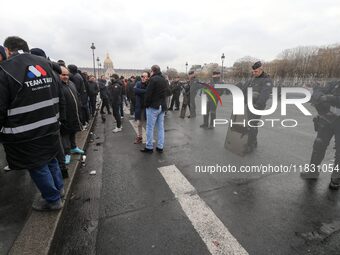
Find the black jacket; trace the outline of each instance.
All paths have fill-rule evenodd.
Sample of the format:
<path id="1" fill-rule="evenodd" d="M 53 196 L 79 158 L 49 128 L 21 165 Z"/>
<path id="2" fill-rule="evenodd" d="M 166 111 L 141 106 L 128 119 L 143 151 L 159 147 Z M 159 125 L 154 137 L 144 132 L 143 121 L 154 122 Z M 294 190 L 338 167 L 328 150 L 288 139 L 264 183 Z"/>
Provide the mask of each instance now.
<path id="1" fill-rule="evenodd" d="M 79 100 L 77 96 L 77 91 L 74 84 L 70 81 L 69 80 L 69 84 L 65 84 L 64 82 L 61 82 L 61 88 L 62 94 L 65 100 L 66 116 L 64 120 L 61 120 L 61 133 L 63 134 L 67 134 L 72 132 L 76 132 L 82 130 L 82 126 L 80 118 L 80 104 Z"/>
<path id="2" fill-rule="evenodd" d="M 59 85 L 55 74 L 52 69 L 51 63 L 46 59 L 33 55 L 24 53 L 13 56 L 8 60 L 0 63 L 0 140 L 4 145 L 7 160 L 11 169 L 31 169 L 45 164 L 50 160 L 54 158 L 58 151 L 59 115 Z"/>
<path id="3" fill-rule="evenodd" d="M 99 92 L 99 90 L 97 82 L 92 81 L 88 81 L 88 96 L 97 96 L 98 92 Z"/>
<path id="4" fill-rule="evenodd" d="M 116 105 L 121 103 L 122 95 L 122 85 L 120 81 L 118 80 L 111 80 L 108 87 L 110 102 L 111 100 L 111 104 Z"/>
<path id="5" fill-rule="evenodd" d="M 247 92 L 246 88 L 248 87 L 252 87 L 253 89 L 253 104 L 255 108 L 261 110 L 265 109 L 266 105 L 266 103 L 272 91 L 273 84 L 271 79 L 269 75 L 264 72 L 258 77 L 252 78 L 246 85 L 243 91 L 245 96 L 245 100 L 247 100 Z"/>
<path id="6" fill-rule="evenodd" d="M 127 96 L 129 99 L 134 101 L 135 99 L 135 93 L 134 89 L 135 85 L 135 82 L 131 81 L 128 81 L 127 90 Z"/>
<path id="7" fill-rule="evenodd" d="M 7 61 L 0 63 L 0 129 L 1 127 L 0 138 L 3 143 L 8 143 L 28 141 L 57 132 L 59 127 L 58 123 L 59 115 L 59 85 L 55 74 L 52 69 L 50 62 L 43 58 L 29 54 L 19 54 L 12 57 Z M 35 128 L 24 126 L 41 121 L 46 122 L 51 122 L 47 125 L 40 125 Z M 39 73 L 34 73 L 39 69 Z M 52 122 L 52 118 L 56 119 Z"/>
<path id="8" fill-rule="evenodd" d="M 179 81 L 174 81 L 170 84 L 170 88 L 171 92 L 174 96 L 179 96 L 181 91 L 181 85 Z"/>
<path id="9" fill-rule="evenodd" d="M 144 96 L 146 92 L 146 88 L 148 84 L 149 83 L 142 83 L 141 81 L 137 81 L 139 82 L 136 82 L 134 90 L 135 92 L 136 97 L 135 110 L 135 119 L 137 120 L 141 120 L 141 115 L 142 111 L 146 111 L 145 110 Z"/>
<path id="10" fill-rule="evenodd" d="M 100 98 L 103 99 L 109 99 L 109 96 L 108 89 L 106 85 L 106 80 L 99 79 L 98 82 L 100 94 Z"/>
<path id="11" fill-rule="evenodd" d="M 315 107 L 319 115 L 323 115 L 327 114 L 331 112 L 331 108 L 340 108 L 340 81 L 332 81 L 328 83 L 327 83 L 325 87 L 316 87 L 313 89 L 313 93 L 311 98 L 311 102 Z M 326 98 L 322 97 L 324 96 L 328 96 Z"/>
<path id="12" fill-rule="evenodd" d="M 145 97 L 145 107 L 148 108 L 150 107 L 155 109 L 159 109 L 160 105 L 162 107 L 162 111 L 164 111 L 167 109 L 166 98 L 170 92 L 168 81 L 163 77 L 161 73 L 159 73 L 151 76 L 149 83 L 146 90 Z"/>
<path id="13" fill-rule="evenodd" d="M 70 73 L 70 80 L 75 84 L 78 94 L 79 99 L 82 105 L 85 106 L 87 103 L 87 92 L 85 83 L 83 77 L 78 73 L 77 68 L 77 67 L 73 65 L 69 65 Z"/>

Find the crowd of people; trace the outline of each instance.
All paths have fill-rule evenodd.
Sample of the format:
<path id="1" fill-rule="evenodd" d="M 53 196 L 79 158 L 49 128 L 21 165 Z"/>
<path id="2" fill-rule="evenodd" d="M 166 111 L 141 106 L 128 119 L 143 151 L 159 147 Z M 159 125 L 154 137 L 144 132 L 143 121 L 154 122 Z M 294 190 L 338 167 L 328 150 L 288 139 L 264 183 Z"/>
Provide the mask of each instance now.
<path id="1" fill-rule="evenodd" d="M 37 48 L 29 48 L 27 42 L 20 37 L 10 36 L 4 42 L 4 46 L 0 46 L 0 141 L 3 145 L 9 170 L 21 170 L 26 169 L 42 195 L 42 199 L 34 201 L 32 209 L 48 211 L 61 209 L 63 205 L 64 188 L 63 179 L 68 178 L 68 170 L 67 165 L 71 163 L 72 154 L 82 154 L 86 153 L 76 145 L 76 134 L 86 129 L 96 112 L 98 94 L 102 102 L 100 113 L 105 114 L 105 107 L 108 114 L 113 114 L 117 124 L 113 129 L 114 133 L 122 131 L 122 118 L 124 118 L 124 106 L 129 107 L 130 115 L 135 117 L 138 127 L 138 133 L 135 139 L 136 144 L 142 143 L 143 128 L 146 124 L 147 142 L 142 152 L 153 152 L 153 136 L 154 128 L 158 127 L 158 141 L 156 150 L 161 153 L 164 146 L 164 113 L 167 109 L 166 99 L 170 92 L 168 82 L 157 65 L 151 66 L 151 72 L 145 71 L 141 77 L 131 77 L 127 79 L 114 73 L 110 78 L 102 76 L 98 79 L 93 75 L 80 71 L 75 64 L 66 64 L 64 60 L 53 61 L 49 59 L 43 49 Z"/>
<path id="2" fill-rule="evenodd" d="M 112 114 L 116 122 L 113 133 L 121 132 L 124 115 L 124 106 L 129 108 L 130 117 L 133 116 L 138 126 L 134 144 L 143 143 L 143 125 L 146 129 L 146 144 L 141 153 L 154 153 L 153 137 L 155 128 L 157 131 L 156 152 L 163 153 L 164 147 L 164 117 L 168 111 L 180 111 L 180 117 L 185 119 L 187 107 L 190 112 L 189 118 L 196 118 L 195 98 L 205 85 L 196 78 L 194 69 L 189 71 L 187 81 L 181 81 L 178 76 L 170 82 L 158 65 L 154 65 L 140 76 L 127 78 L 114 74 L 110 77 L 101 76 L 98 80 L 94 75 L 81 72 L 75 64 L 66 64 L 64 60 L 51 61 L 41 48 L 29 48 L 27 42 L 21 38 L 13 36 L 4 40 L 4 47 L 0 46 L 0 141 L 3 145 L 8 163 L 10 169 L 27 169 L 32 179 L 42 194 L 42 199 L 35 201 L 32 207 L 37 210 L 59 210 L 62 206 L 62 197 L 64 196 L 63 179 L 68 177 L 67 165 L 71 163 L 72 155 L 86 153 L 76 145 L 76 133 L 85 129 L 96 113 L 98 94 L 102 102 L 100 110 L 101 114 Z M 317 165 L 321 163 L 330 139 L 334 134 L 336 138 L 336 164 L 339 164 L 339 120 L 336 113 L 332 114 L 332 107 L 339 108 L 338 92 L 339 84 L 336 83 L 321 92 L 315 103 L 322 110 L 319 116 L 327 116 L 318 121 L 328 120 L 319 125 L 318 136 L 315 142 L 311 163 Z M 244 87 L 253 87 L 253 102 L 257 109 L 265 109 L 272 86 L 271 78 L 264 72 L 260 61 L 253 65 L 253 78 Z M 207 114 L 203 116 L 202 128 L 213 129 L 216 116 L 216 104 L 208 96 Z M 257 146 L 257 128 L 252 126 L 249 130 L 248 148 L 250 153 Z M 340 185 L 339 171 L 334 171 L 329 188 L 338 189 Z M 216 69 L 212 74 L 210 86 L 220 82 L 220 72 Z M 180 108 L 180 98 L 183 94 L 182 106 Z M 253 118 L 260 119 L 259 115 Z"/>

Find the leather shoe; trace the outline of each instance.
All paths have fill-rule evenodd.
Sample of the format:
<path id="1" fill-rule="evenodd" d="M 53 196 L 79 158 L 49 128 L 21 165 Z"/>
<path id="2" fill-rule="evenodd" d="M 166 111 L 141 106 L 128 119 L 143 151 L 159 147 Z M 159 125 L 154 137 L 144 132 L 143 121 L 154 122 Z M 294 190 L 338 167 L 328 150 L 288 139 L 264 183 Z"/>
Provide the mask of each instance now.
<path id="1" fill-rule="evenodd" d="M 153 153 L 153 149 L 144 148 L 144 149 L 139 150 L 144 153 Z"/>
<path id="2" fill-rule="evenodd" d="M 156 147 L 156 151 L 160 153 L 163 153 L 163 149 Z"/>

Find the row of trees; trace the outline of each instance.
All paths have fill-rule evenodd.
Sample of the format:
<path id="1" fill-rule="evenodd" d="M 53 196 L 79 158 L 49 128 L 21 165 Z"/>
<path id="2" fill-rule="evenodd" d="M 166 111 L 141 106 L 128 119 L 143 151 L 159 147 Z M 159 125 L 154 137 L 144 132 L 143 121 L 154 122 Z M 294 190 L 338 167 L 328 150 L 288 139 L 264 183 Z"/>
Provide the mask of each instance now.
<path id="1" fill-rule="evenodd" d="M 284 85 L 288 82 L 290 86 L 300 84 L 307 85 L 316 81 L 327 80 L 334 78 L 340 78 L 340 45 L 333 45 L 326 47 L 299 47 L 291 49 L 287 49 L 280 53 L 277 58 L 270 62 L 266 62 L 260 59 L 249 56 L 244 57 L 236 61 L 232 67 L 224 68 L 224 76 L 225 80 L 233 81 L 242 80 L 249 78 L 251 74 L 251 67 L 256 61 L 261 60 L 267 73 L 272 77 L 275 83 Z M 215 62 L 210 64 L 198 65 L 193 65 L 190 69 L 196 70 L 198 78 L 202 80 L 209 80 L 213 71 L 221 70 L 221 66 Z M 169 68 L 166 72 L 170 79 L 171 80 L 178 76 L 183 79 L 187 78 L 186 73 L 179 73 L 175 68 Z"/>
<path id="2" fill-rule="evenodd" d="M 340 78 L 340 45 L 334 45 L 332 46 L 319 48 L 317 47 L 300 47 L 284 50 L 275 60 L 268 62 L 264 62 L 264 67 L 269 74 L 275 79 L 282 79 L 298 77 L 301 78 Z M 231 78 L 233 77 L 238 78 L 246 77 L 250 73 L 249 71 L 252 64 L 258 59 L 251 57 L 245 57 L 235 62 L 231 70 L 227 75 Z"/>
<path id="3" fill-rule="evenodd" d="M 203 66 L 199 65 L 192 65 L 189 70 L 189 71 L 193 70 L 196 72 L 196 76 L 201 80 L 208 80 L 211 78 L 213 71 L 221 71 L 221 66 L 220 66 L 216 63 L 212 63 L 208 64 L 204 64 Z M 168 68 L 165 72 L 165 73 L 169 78 L 171 80 L 177 77 L 178 76 L 182 79 L 187 79 L 187 74 L 183 72 L 179 72 L 174 68 Z"/>

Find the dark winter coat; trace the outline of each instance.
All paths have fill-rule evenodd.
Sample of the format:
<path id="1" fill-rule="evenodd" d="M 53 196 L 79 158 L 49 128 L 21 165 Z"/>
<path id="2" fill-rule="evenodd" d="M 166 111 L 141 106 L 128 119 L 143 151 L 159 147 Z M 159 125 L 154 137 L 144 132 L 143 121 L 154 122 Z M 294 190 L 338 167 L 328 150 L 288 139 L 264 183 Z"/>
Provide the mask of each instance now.
<path id="1" fill-rule="evenodd" d="M 134 90 L 136 96 L 135 113 L 135 120 L 141 120 L 141 114 L 145 109 L 144 96 L 146 92 L 147 84 L 148 83 L 143 83 L 140 81 L 136 83 Z"/>
<path id="2" fill-rule="evenodd" d="M 152 75 L 149 81 L 149 83 L 146 90 L 145 97 L 145 106 L 146 108 L 151 107 L 149 108 L 159 109 L 160 105 L 162 107 L 162 111 L 165 111 L 167 108 L 166 97 L 169 95 L 170 91 L 168 82 L 162 75 L 162 73 L 157 73 Z"/>
<path id="3" fill-rule="evenodd" d="M 121 104 L 122 96 L 122 86 L 123 86 L 119 80 L 111 80 L 108 87 L 109 97 L 110 101 L 112 105 L 116 105 Z"/>
<path id="4" fill-rule="evenodd" d="M 86 86 L 83 78 L 78 72 L 78 70 L 76 66 L 74 65 L 69 65 L 68 67 L 70 71 L 70 79 L 75 85 L 77 90 L 78 96 L 80 101 L 83 106 L 86 106 L 88 101 L 87 94 Z"/>
<path id="5" fill-rule="evenodd" d="M 134 92 L 135 83 L 132 81 L 128 81 L 127 90 L 127 96 L 130 100 L 134 101 L 135 99 L 135 90 Z"/>
<path id="6" fill-rule="evenodd" d="M 82 126 L 80 118 L 81 115 L 80 110 L 80 104 L 79 100 L 77 96 L 77 91 L 75 86 L 70 80 L 68 84 L 61 82 L 61 90 L 65 101 L 66 115 L 66 116 L 65 120 L 61 121 L 61 133 L 64 134 L 68 134 L 68 133 L 80 131 L 82 128 Z"/>
<path id="7" fill-rule="evenodd" d="M 97 95 L 99 91 L 99 90 L 97 82 L 93 81 L 88 81 L 88 96 L 92 97 L 93 96 L 97 96 Z"/>
<path id="8" fill-rule="evenodd" d="M 179 96 L 181 91 L 181 85 L 179 81 L 173 81 L 170 86 L 170 88 L 172 95 L 177 96 Z"/>
<path id="9" fill-rule="evenodd" d="M 100 94 L 100 98 L 103 99 L 109 99 L 108 87 L 106 85 L 106 80 L 99 79 L 98 81 Z"/>
<path id="10" fill-rule="evenodd" d="M 58 105 L 59 103 L 59 85 L 55 74 L 49 61 L 43 58 L 29 54 L 19 54 L 13 56 L 0 64 L 0 141 L 3 142 L 7 160 L 11 169 L 32 169 L 44 165 L 55 157 L 58 151 L 59 115 Z"/>
<path id="11" fill-rule="evenodd" d="M 245 96 L 245 100 L 247 100 L 247 92 L 246 88 L 251 87 L 253 88 L 253 104 L 255 108 L 261 110 L 265 109 L 267 100 L 268 100 L 270 95 L 272 91 L 273 84 L 271 79 L 269 75 L 264 72 L 258 77 L 252 78 L 246 85 L 245 89 L 243 91 Z"/>

